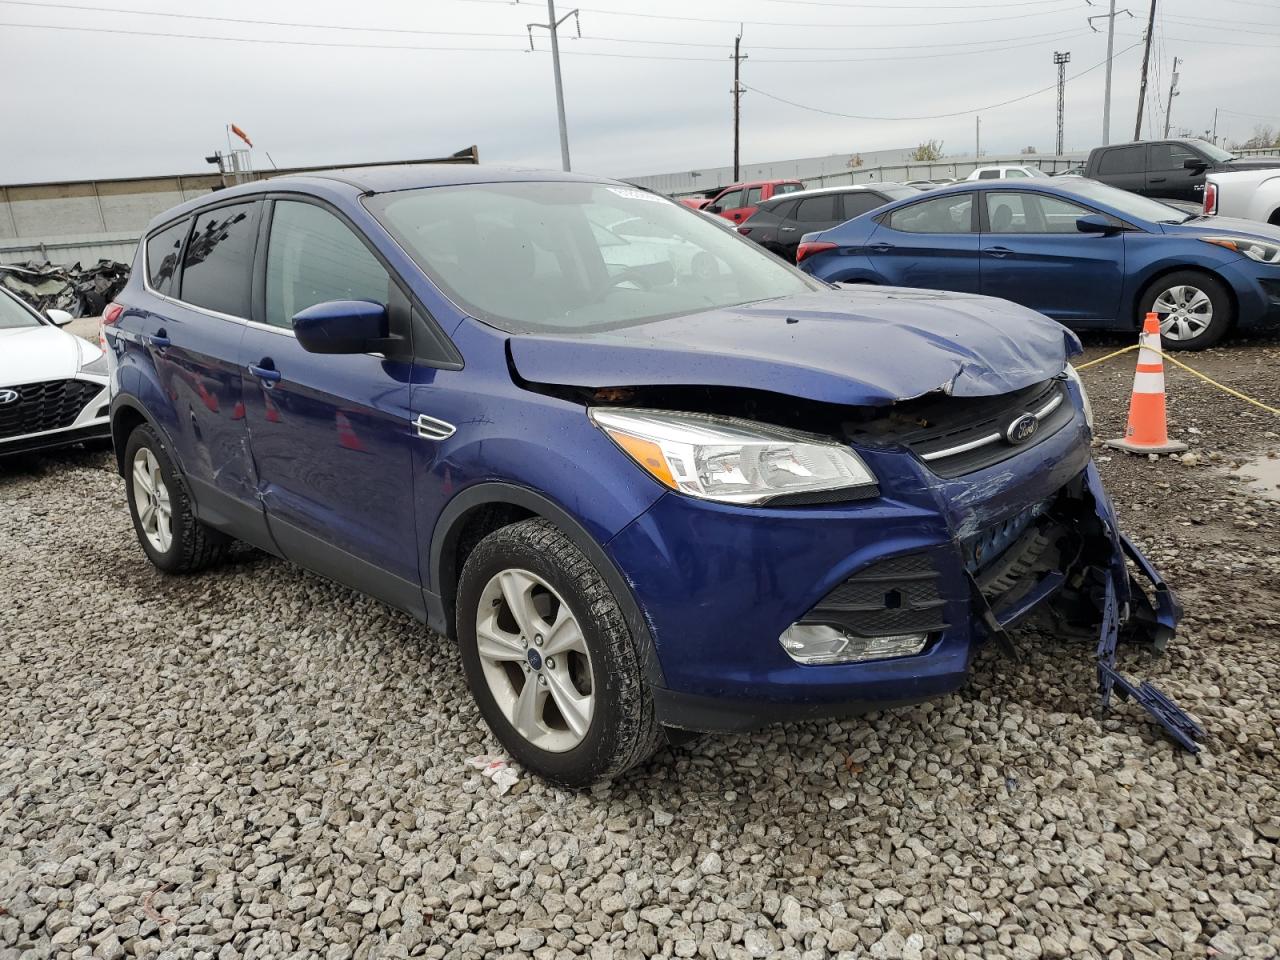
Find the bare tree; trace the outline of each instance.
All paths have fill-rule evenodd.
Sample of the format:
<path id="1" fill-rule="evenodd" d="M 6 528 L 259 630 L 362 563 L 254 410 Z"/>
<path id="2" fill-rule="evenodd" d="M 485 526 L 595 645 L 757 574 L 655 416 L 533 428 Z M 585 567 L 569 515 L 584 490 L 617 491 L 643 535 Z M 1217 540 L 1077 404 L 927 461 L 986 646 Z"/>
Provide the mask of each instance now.
<path id="1" fill-rule="evenodd" d="M 862 167 L 864 163 L 863 159 L 860 153 L 852 155 L 848 160 L 847 163 L 848 168 L 854 169 Z"/>
<path id="2" fill-rule="evenodd" d="M 1267 148 L 1280 145 L 1275 128 L 1266 124 L 1260 124 L 1254 127 L 1253 135 L 1250 139 L 1236 146 L 1247 149 Z"/>

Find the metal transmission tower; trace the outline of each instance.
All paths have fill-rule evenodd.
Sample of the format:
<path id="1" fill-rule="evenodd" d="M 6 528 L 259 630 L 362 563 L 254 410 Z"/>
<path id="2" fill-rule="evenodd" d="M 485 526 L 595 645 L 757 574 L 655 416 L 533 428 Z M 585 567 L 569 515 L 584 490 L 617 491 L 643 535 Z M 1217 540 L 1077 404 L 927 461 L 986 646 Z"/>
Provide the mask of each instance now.
<path id="1" fill-rule="evenodd" d="M 1110 0 L 1110 13 L 1091 16 L 1086 19 L 1092 31 L 1099 32 L 1094 24 L 1094 20 L 1103 19 L 1108 20 L 1107 35 L 1107 52 L 1104 95 L 1102 144 L 1107 145 L 1109 141 L 1112 76 L 1115 24 L 1115 20 L 1118 15 L 1123 14 L 1132 18 L 1133 14 L 1126 8 L 1116 11 L 1116 0 Z M 1092 6 L 1092 0 L 1086 1 Z"/>
<path id="2" fill-rule="evenodd" d="M 1070 60 L 1072 55 L 1068 52 L 1054 52 L 1054 61 L 1058 69 L 1057 94 L 1057 124 L 1056 153 L 1061 155 L 1063 151 L 1064 129 L 1064 100 L 1066 76 L 1065 71 L 1066 65 Z"/>
<path id="3" fill-rule="evenodd" d="M 554 77 L 563 171 L 570 171 L 570 161 L 558 41 L 558 29 L 570 16 L 574 17 L 579 38 L 581 37 L 580 22 L 578 18 L 579 10 L 575 8 L 557 19 L 553 0 L 547 0 L 549 19 L 546 24 L 534 23 L 527 24 L 531 50 L 534 49 L 532 28 L 549 29 Z"/>
<path id="4" fill-rule="evenodd" d="M 1163 137 L 1169 138 L 1172 104 L 1173 98 L 1179 94 L 1177 89 L 1179 77 L 1178 70 L 1179 58 L 1175 56 L 1173 63 L 1172 76 L 1166 112 Z"/>

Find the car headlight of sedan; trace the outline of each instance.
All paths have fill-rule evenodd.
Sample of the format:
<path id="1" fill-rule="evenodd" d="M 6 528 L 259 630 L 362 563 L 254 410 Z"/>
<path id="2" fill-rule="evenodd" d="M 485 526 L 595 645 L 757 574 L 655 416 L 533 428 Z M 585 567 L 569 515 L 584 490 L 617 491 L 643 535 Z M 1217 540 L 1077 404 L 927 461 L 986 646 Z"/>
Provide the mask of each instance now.
<path id="1" fill-rule="evenodd" d="M 1245 237 L 1203 237 L 1203 241 L 1234 251 L 1258 262 L 1270 264 L 1280 264 L 1280 244 L 1262 240 Z"/>
<path id="2" fill-rule="evenodd" d="M 103 352 L 90 362 L 81 364 L 79 372 L 105 376 L 109 374 L 109 369 L 107 355 Z"/>
<path id="3" fill-rule="evenodd" d="M 827 438 L 737 418 L 643 409 L 591 408 L 589 416 L 633 461 L 667 488 L 687 495 L 720 502 L 749 505 L 823 503 L 862 499 L 879 493 L 874 475 L 849 447 Z"/>
<path id="4" fill-rule="evenodd" d="M 1064 373 L 1068 379 L 1074 383 L 1079 391 L 1082 401 L 1083 412 L 1090 431 L 1094 430 L 1094 423 L 1092 407 L 1087 391 L 1076 369 L 1069 362 L 1065 367 Z"/>

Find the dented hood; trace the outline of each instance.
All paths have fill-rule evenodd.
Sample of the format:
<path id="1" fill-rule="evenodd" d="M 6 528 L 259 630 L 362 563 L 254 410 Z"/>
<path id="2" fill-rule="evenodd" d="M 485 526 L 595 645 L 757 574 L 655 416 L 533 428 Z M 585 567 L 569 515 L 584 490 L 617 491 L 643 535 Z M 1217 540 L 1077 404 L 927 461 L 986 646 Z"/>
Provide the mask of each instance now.
<path id="1" fill-rule="evenodd" d="M 939 391 L 959 397 L 994 395 L 1018 390 L 1061 373 L 1067 357 L 1081 349 L 1074 334 L 1041 314 L 1005 301 L 973 295 L 881 287 L 854 287 L 690 314 L 600 333 L 513 336 L 509 347 L 517 374 L 528 382 L 589 388 L 635 386 L 714 386 L 751 388 L 823 402 L 850 405 L 882 405 Z"/>

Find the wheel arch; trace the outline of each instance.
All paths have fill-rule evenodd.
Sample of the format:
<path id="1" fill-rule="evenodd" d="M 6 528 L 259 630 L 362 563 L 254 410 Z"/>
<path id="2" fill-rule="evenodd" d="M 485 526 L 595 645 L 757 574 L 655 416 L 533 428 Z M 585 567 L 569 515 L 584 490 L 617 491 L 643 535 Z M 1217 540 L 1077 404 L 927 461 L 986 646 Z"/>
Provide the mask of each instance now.
<path id="1" fill-rule="evenodd" d="M 111 438 L 118 469 L 122 477 L 125 473 L 124 454 L 128 438 L 137 427 L 145 424 L 151 427 L 172 450 L 173 446 L 167 434 L 141 404 L 127 395 L 119 395 L 111 402 L 110 415 Z M 180 477 L 183 472 L 178 469 Z"/>
<path id="2" fill-rule="evenodd" d="M 457 494 L 445 507 L 436 522 L 430 545 L 427 590 L 440 600 L 447 634 L 454 640 L 457 634 L 456 601 L 459 574 L 469 552 L 484 536 L 500 527 L 526 519 L 541 518 L 555 524 L 594 565 L 606 582 L 617 601 L 637 646 L 637 651 L 646 678 L 651 684 L 662 685 L 663 679 L 651 630 L 627 580 L 589 531 L 564 508 L 544 495 L 526 487 L 502 481 L 491 481 L 474 485 Z"/>

